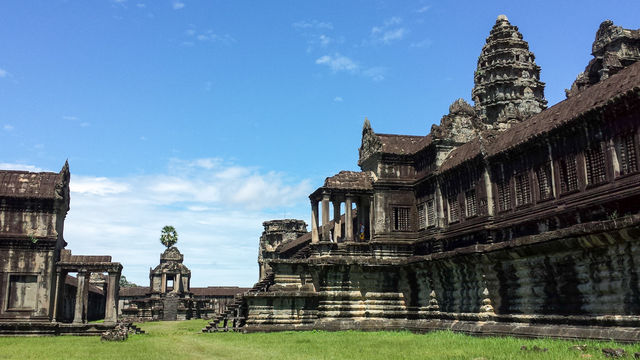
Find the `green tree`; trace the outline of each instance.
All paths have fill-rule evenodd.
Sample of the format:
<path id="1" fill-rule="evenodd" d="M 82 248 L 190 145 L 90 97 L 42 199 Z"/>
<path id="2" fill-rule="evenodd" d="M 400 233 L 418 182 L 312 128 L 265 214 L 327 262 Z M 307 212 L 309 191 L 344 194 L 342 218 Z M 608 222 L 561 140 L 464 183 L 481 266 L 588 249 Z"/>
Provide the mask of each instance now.
<path id="1" fill-rule="evenodd" d="M 174 227 L 172 226 L 166 226 L 162 228 L 160 240 L 162 244 L 168 248 L 174 245 L 178 240 L 178 235 Z"/>
<path id="2" fill-rule="evenodd" d="M 120 278 L 120 284 L 119 282 L 120 287 L 137 287 L 138 285 L 134 283 L 130 282 L 126 279 L 126 276 L 122 275 Z"/>

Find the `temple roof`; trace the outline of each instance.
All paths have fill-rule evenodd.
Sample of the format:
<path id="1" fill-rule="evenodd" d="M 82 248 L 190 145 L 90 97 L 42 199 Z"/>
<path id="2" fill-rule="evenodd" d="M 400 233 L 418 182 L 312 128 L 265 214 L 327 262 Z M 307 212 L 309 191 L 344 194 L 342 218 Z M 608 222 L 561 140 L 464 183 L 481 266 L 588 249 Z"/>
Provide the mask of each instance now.
<path id="1" fill-rule="evenodd" d="M 440 172 L 444 172 L 449 170 L 455 167 L 468 160 L 472 159 L 477 156 L 481 154 L 481 139 L 477 137 L 472 140 L 456 148 L 452 151 L 448 155 L 444 162 L 439 168 Z"/>
<path id="2" fill-rule="evenodd" d="M 10 170 L 0 170 L 0 197 L 32 198 L 51 199 L 56 199 L 56 186 L 62 186 L 63 180 L 60 173 L 48 172 L 33 172 Z"/>
<path id="3" fill-rule="evenodd" d="M 430 144 L 432 139 L 430 135 L 424 136 L 403 135 L 387 134 L 374 134 L 382 141 L 382 147 L 380 152 L 389 154 L 406 155 L 413 154 Z"/>
<path id="4" fill-rule="evenodd" d="M 251 288 L 230 287 L 216 286 L 210 286 L 208 287 L 201 287 L 203 288 L 196 287 L 192 287 L 191 292 L 196 296 L 233 296 L 237 294 L 246 292 Z"/>
<path id="5" fill-rule="evenodd" d="M 324 188 L 334 189 L 355 190 L 372 190 L 373 177 L 367 172 L 341 171 L 341 172 L 331 177 L 325 178 Z"/>
<path id="6" fill-rule="evenodd" d="M 130 296 L 128 297 L 137 296 L 145 296 L 151 291 L 150 287 L 133 286 L 131 287 L 120 287 L 119 292 L 119 296 Z"/>

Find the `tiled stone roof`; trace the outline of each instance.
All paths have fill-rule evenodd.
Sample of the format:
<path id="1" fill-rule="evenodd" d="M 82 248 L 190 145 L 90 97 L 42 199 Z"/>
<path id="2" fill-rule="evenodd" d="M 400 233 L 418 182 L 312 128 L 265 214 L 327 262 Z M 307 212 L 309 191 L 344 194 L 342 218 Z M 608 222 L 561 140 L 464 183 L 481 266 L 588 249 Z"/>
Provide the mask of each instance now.
<path id="1" fill-rule="evenodd" d="M 191 292 L 196 296 L 233 296 L 237 294 L 246 292 L 251 288 L 232 287 L 212 286 L 208 287 L 192 287 Z"/>
<path id="2" fill-rule="evenodd" d="M 52 172 L 41 172 L 37 173 L 24 171 L 6 170 L 0 170 L 0 197 L 36 198 L 46 198 L 55 199 L 56 186 L 60 181 L 60 174 Z"/>
<path id="3" fill-rule="evenodd" d="M 326 178 L 324 185 L 325 188 L 335 189 L 354 190 L 371 190 L 372 188 L 373 179 L 369 173 L 365 172 L 341 171 L 341 172 L 331 177 Z"/>
<path id="4" fill-rule="evenodd" d="M 427 146 L 431 143 L 431 135 L 423 136 L 404 135 L 384 134 L 375 134 L 381 140 L 382 144 L 381 152 L 389 154 L 406 155 L 413 154 Z"/>

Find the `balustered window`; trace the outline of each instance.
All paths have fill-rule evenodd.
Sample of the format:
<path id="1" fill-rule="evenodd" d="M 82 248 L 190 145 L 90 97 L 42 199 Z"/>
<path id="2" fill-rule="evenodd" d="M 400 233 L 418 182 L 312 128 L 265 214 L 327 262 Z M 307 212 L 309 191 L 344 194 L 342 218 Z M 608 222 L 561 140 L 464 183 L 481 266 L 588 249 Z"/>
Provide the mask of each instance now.
<path id="1" fill-rule="evenodd" d="M 605 158 L 604 150 L 601 144 L 597 144 L 597 145 L 590 148 L 585 151 L 585 158 L 587 177 L 587 184 L 597 184 L 602 183 L 606 181 L 606 177 Z"/>
<path id="2" fill-rule="evenodd" d="M 636 149 L 633 132 L 620 137 L 616 145 L 617 158 L 619 163 L 620 174 L 623 175 L 639 171 L 637 162 Z"/>
<path id="3" fill-rule="evenodd" d="M 559 160 L 559 174 L 561 190 L 562 193 L 573 191 L 578 189 L 577 178 L 576 162 L 576 158 L 574 154 L 569 154 Z"/>
<path id="4" fill-rule="evenodd" d="M 418 206 L 418 227 L 419 229 L 423 229 L 427 226 L 426 219 L 426 205 L 423 203 Z"/>
<path id="5" fill-rule="evenodd" d="M 507 210 L 511 208 L 511 204 L 509 184 L 509 180 L 503 180 L 497 183 L 498 197 L 498 211 L 503 211 Z"/>
<path id="6" fill-rule="evenodd" d="M 453 195 L 448 196 L 448 205 L 449 221 L 450 223 L 454 222 L 459 221 L 459 214 L 460 212 L 459 205 L 457 197 L 457 194 Z"/>
<path id="7" fill-rule="evenodd" d="M 539 196 L 540 200 L 546 200 L 552 198 L 553 196 L 551 177 L 551 166 L 549 162 L 548 162 L 536 169 L 536 176 L 538 183 Z"/>
<path id="8" fill-rule="evenodd" d="M 401 231 L 406 231 L 410 230 L 410 209 L 407 207 L 393 207 L 393 214 L 394 230 Z"/>
<path id="9" fill-rule="evenodd" d="M 516 206 L 519 206 L 531 203 L 531 190 L 528 172 L 523 172 L 515 175 L 515 180 Z"/>
<path id="10" fill-rule="evenodd" d="M 470 190 L 465 193 L 465 207 L 466 217 L 470 217 L 478 215 L 477 214 L 477 206 L 476 191 L 474 190 Z"/>
<path id="11" fill-rule="evenodd" d="M 427 225 L 428 227 L 436 225 L 435 206 L 434 200 L 430 200 L 426 202 L 427 208 Z"/>

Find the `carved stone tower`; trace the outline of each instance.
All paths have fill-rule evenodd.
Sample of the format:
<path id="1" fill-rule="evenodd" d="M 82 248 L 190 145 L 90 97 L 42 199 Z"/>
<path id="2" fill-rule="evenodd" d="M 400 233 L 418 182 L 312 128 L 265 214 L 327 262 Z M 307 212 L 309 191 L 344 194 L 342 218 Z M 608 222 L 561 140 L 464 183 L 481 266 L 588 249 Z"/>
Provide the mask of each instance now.
<path id="1" fill-rule="evenodd" d="M 258 259 L 260 275 L 259 276 L 262 280 L 271 269 L 267 261 L 274 258 L 275 252 L 278 246 L 285 242 L 294 240 L 307 233 L 306 223 L 302 220 L 290 219 L 284 219 L 282 220 L 273 220 L 263 222 L 264 230 L 260 239 L 259 254 Z"/>
<path id="2" fill-rule="evenodd" d="M 526 118 L 545 109 L 547 102 L 544 97 L 544 83 L 540 81 L 540 67 L 536 65 L 534 55 L 529 49 L 528 43 L 523 38 L 517 27 L 510 24 L 506 16 L 500 15 L 490 33 L 479 57 L 474 78 L 474 87 L 472 94 L 478 116 L 490 128 L 502 130 L 508 128 L 512 123 L 521 121 Z"/>

